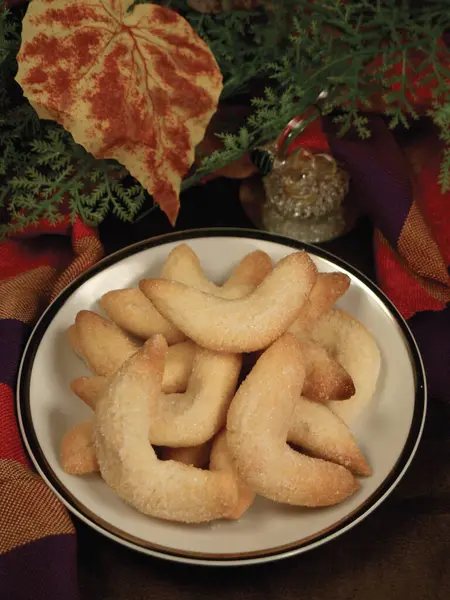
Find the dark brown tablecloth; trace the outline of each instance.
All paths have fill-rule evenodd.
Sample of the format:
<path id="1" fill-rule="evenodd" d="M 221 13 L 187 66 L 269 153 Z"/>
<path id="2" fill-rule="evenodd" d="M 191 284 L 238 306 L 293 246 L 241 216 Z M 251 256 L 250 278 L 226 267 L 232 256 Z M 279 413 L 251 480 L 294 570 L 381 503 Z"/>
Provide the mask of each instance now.
<path id="1" fill-rule="evenodd" d="M 77 521 L 80 585 L 83 600 L 251 600 L 255 599 L 318 600 L 448 600 L 450 596 L 450 406 L 440 405 L 431 398 L 430 407 L 423 439 L 412 465 L 402 481 L 389 498 L 363 522 L 331 543 L 303 555 L 262 566 L 224 569 L 178 565 L 138 554 L 106 539 Z M 236 182 L 216 181 L 186 194 L 178 225 L 179 229 L 213 226 L 251 227 L 237 200 L 237 186 Z M 108 252 L 153 235 L 170 231 L 164 216 L 156 212 L 135 225 L 120 224 L 111 219 L 101 227 L 101 235 Z M 374 278 L 370 224 L 363 222 L 352 233 L 323 246 Z"/>

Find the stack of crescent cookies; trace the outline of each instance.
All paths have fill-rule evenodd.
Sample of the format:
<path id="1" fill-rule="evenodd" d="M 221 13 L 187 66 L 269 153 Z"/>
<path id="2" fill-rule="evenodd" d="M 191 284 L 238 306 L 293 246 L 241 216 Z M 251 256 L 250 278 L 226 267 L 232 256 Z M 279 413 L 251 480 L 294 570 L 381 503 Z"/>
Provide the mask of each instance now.
<path id="1" fill-rule="evenodd" d="M 71 347 L 93 374 L 71 381 L 71 390 L 92 409 L 92 418 L 67 431 L 61 443 L 61 465 L 66 472 L 78 476 L 96 472 L 121 499 L 142 513 L 157 518 L 186 523 L 199 523 L 222 519 L 240 519 L 259 495 L 276 502 L 306 507 L 321 507 L 339 504 L 359 490 L 358 477 L 370 477 L 372 469 L 349 428 L 357 415 L 368 405 L 374 393 L 380 369 L 380 354 L 374 339 L 362 324 L 333 305 L 349 289 L 350 278 L 341 272 L 320 273 L 305 250 L 292 253 L 274 264 L 267 254 L 259 250 L 247 254 L 233 269 L 229 278 L 221 287 L 207 279 L 198 257 L 187 244 L 179 244 L 168 255 L 159 278 L 140 280 L 139 287 L 109 291 L 98 300 L 105 317 L 82 309 L 66 333 Z"/>

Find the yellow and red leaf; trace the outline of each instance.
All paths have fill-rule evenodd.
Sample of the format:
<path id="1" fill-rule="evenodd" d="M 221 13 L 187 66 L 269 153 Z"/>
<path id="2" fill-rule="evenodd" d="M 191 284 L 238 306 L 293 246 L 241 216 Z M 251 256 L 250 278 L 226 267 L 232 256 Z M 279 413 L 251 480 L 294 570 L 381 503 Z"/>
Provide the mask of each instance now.
<path id="1" fill-rule="evenodd" d="M 22 42 L 18 57 L 19 68 L 16 78 L 26 96 L 41 118 L 55 120 L 67 129 L 78 143 L 98 158 L 117 159 L 148 190 L 173 224 L 179 211 L 179 192 L 182 179 L 194 161 L 194 149 L 204 136 L 207 125 L 216 110 L 222 87 L 222 76 L 210 50 L 185 19 L 172 10 L 152 4 L 138 5 L 128 13 L 132 0 L 32 0 L 23 21 Z"/>

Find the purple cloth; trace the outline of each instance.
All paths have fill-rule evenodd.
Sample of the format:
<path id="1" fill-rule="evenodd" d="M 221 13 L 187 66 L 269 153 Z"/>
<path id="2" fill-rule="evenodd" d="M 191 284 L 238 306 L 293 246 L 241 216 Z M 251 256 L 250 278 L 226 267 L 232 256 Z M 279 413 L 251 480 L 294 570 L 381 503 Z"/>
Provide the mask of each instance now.
<path id="1" fill-rule="evenodd" d="M 0 557 L 0 599 L 9 600 L 75 600 L 79 599 L 76 569 L 76 546 L 74 536 L 67 536 L 57 535 L 38 540 L 15 549 Z M 22 570 L 26 564 L 26 571 Z"/>
<path id="2" fill-rule="evenodd" d="M 375 257 L 378 283 L 407 319 L 419 345 L 426 371 L 430 397 L 449 402 L 450 378 L 450 290 L 448 277 L 450 257 L 450 194 L 441 194 L 437 181 L 440 164 L 440 153 L 435 151 L 439 146 L 435 134 L 419 131 L 422 148 L 418 155 L 423 157 L 424 166 L 413 174 L 402 144 L 394 136 L 381 117 L 372 115 L 368 117 L 372 136 L 366 140 L 361 140 L 352 132 L 340 139 L 336 134 L 335 127 L 329 118 L 322 120 L 333 155 L 344 164 L 350 174 L 352 182 L 351 196 L 361 212 L 369 216 L 376 229 Z"/>

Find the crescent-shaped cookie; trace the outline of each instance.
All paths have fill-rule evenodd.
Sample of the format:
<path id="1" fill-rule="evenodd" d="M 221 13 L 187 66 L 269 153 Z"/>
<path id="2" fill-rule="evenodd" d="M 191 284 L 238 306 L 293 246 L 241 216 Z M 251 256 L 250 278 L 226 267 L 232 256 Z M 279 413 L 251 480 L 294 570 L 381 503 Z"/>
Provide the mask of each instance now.
<path id="1" fill-rule="evenodd" d="M 164 393 L 169 394 L 185 391 L 192 371 L 197 345 L 189 340 L 170 346 L 167 352 L 166 357 L 162 388 Z M 85 402 L 89 406 L 94 410 L 97 401 L 107 384 L 109 378 L 95 375 L 88 377 L 84 376 L 76 379 L 71 382 L 71 388 L 72 392 Z"/>
<path id="2" fill-rule="evenodd" d="M 149 439 L 152 444 L 160 446 L 179 447 L 197 446 L 208 441 L 225 425 L 227 411 L 236 389 L 242 363 L 242 355 L 227 353 L 220 353 L 197 347 L 191 366 L 186 388 L 184 392 L 165 394 L 163 387 L 160 395 L 151 404 L 152 421 L 149 431 Z M 72 390 L 91 407 L 95 410 L 99 398 L 106 389 L 110 378 L 80 378 L 72 382 Z M 170 366 L 170 353 L 176 346 L 171 346 L 166 354 L 164 378 Z"/>
<path id="3" fill-rule="evenodd" d="M 225 298 L 240 298 L 253 291 L 272 269 L 272 263 L 270 257 L 264 252 L 258 250 L 246 255 L 234 269 L 229 279 L 221 286 L 216 285 L 209 280 L 202 269 L 199 258 L 187 244 L 179 244 L 170 253 L 163 267 L 161 277 L 186 284 L 199 290 Z M 184 334 L 168 320 L 162 316 L 140 289 L 134 288 L 113 290 L 104 294 L 100 300 L 100 305 L 110 319 L 125 331 L 139 338 L 145 340 L 157 333 L 162 333 L 169 345 L 178 343 L 185 338 Z"/>
<path id="4" fill-rule="evenodd" d="M 64 471 L 70 474 L 77 475 L 84 475 L 90 473 L 97 472 L 99 468 L 93 444 L 93 420 L 80 423 L 69 430 L 64 436 L 61 443 L 60 458 L 61 465 Z"/>
<path id="5" fill-rule="evenodd" d="M 207 468 L 209 464 L 211 451 L 213 440 L 211 439 L 204 443 L 197 446 L 172 448 L 168 447 L 161 447 L 159 451 L 159 456 L 161 460 L 172 460 L 199 468 Z"/>
<path id="6" fill-rule="evenodd" d="M 151 405 L 161 392 L 165 356 L 167 345 L 163 337 L 158 335 L 150 339 L 143 348 L 129 359 L 113 378 L 105 394 L 100 399 L 95 410 L 94 445 L 101 474 L 106 483 L 126 502 L 142 513 L 163 519 L 189 523 L 200 523 L 224 517 L 231 513 L 237 505 L 237 492 L 232 475 L 224 471 L 205 471 L 173 461 L 162 461 L 158 459 L 148 440 L 148 432 L 151 425 Z"/>
<path id="7" fill-rule="evenodd" d="M 176 325 L 189 338 L 208 349 L 229 352 L 249 352 L 265 348 L 286 331 L 296 319 L 317 277 L 317 270 L 307 253 L 302 251 L 294 253 L 280 260 L 273 270 L 252 293 L 240 299 L 229 300 L 201 292 L 178 282 L 156 279 L 141 280 L 140 286 L 145 295 L 152 301 L 161 314 Z"/>
<path id="8" fill-rule="evenodd" d="M 149 432 L 149 438 L 152 444 L 163 446 L 176 447 L 197 446 L 211 439 L 225 425 L 228 408 L 235 393 L 242 363 L 242 356 L 238 354 L 216 352 L 198 347 L 186 391 L 180 394 L 162 394 L 151 404 L 151 413 L 152 417 Z"/>
<path id="9" fill-rule="evenodd" d="M 109 291 L 100 298 L 100 305 L 110 319 L 125 331 L 141 339 L 146 340 L 154 334 L 159 333 L 163 335 L 169 345 L 178 343 L 185 339 L 184 334 L 161 315 L 153 305 L 138 288 L 130 288 Z"/>
<path id="10" fill-rule="evenodd" d="M 83 355 L 78 334 L 76 325 L 74 324 L 67 329 L 66 334 L 67 340 L 70 347 L 78 357 L 86 363 L 86 359 Z"/>
<path id="11" fill-rule="evenodd" d="M 355 388 L 355 394 L 347 400 L 341 401 L 330 401 L 329 407 L 350 426 L 360 414 L 373 397 L 376 388 L 381 366 L 381 358 L 379 349 L 372 335 L 360 322 L 342 310 L 332 309 L 317 322 L 310 332 L 311 339 L 324 348 L 342 365 L 352 378 Z"/>
<path id="12" fill-rule="evenodd" d="M 210 469 L 226 471 L 231 473 L 235 479 L 235 483 L 238 490 L 238 500 L 236 508 L 226 518 L 230 520 L 236 520 L 240 519 L 253 503 L 256 496 L 255 492 L 245 484 L 245 482 L 240 478 L 236 469 L 230 452 L 228 448 L 226 430 L 219 432 L 214 439 L 211 451 L 210 460 Z"/>
<path id="13" fill-rule="evenodd" d="M 339 298 L 347 291 L 350 285 L 350 279 L 348 275 L 338 272 L 330 273 L 319 273 L 316 282 L 311 291 L 308 300 L 304 305 L 298 317 L 289 330 L 291 333 L 303 335 L 305 331 L 309 331 L 317 320 L 331 309 Z"/>
<path id="14" fill-rule="evenodd" d="M 235 391 L 242 363 L 242 356 L 236 354 L 220 353 L 198 348 L 195 356 L 185 393 L 175 394 L 164 394 L 162 390 L 159 395 L 149 397 L 151 418 L 148 436 L 150 443 L 159 446 L 170 446 L 167 450 L 162 449 L 162 458 L 171 458 L 190 465 L 190 457 L 196 461 L 202 445 L 206 445 L 225 424 L 227 411 Z M 63 442 L 62 457 L 77 457 L 78 462 L 83 465 L 78 472 L 70 471 L 74 474 L 86 474 L 95 463 L 92 458 L 92 448 L 86 441 L 89 424 L 77 425 L 68 431 Z M 80 378 L 72 383 L 72 389 L 90 406 L 95 410 L 102 395 L 107 392 L 112 378 Z M 164 375 L 168 366 L 168 356 L 175 346 L 170 346 L 166 354 Z M 69 460 L 62 460 L 63 469 L 69 464 Z M 191 451 L 186 447 L 197 447 Z M 174 448 L 180 448 L 177 454 Z"/>
<path id="15" fill-rule="evenodd" d="M 162 387 L 163 393 L 168 394 L 182 392 L 186 390 L 190 375 L 191 375 L 195 357 L 198 347 L 194 342 L 187 340 L 170 346 L 167 352 L 166 356 Z"/>
<path id="16" fill-rule="evenodd" d="M 305 379 L 302 393 L 306 398 L 319 402 L 326 402 L 331 399 L 336 400 L 345 400 L 351 397 L 355 392 L 355 388 L 351 376 L 338 361 L 332 358 L 326 350 L 315 343 L 307 339 L 301 339 L 299 342 L 303 351 L 305 371 Z"/>
<path id="17" fill-rule="evenodd" d="M 330 400 L 344 400 L 350 398 L 355 392 L 355 388 L 351 377 L 338 361 L 331 356 L 326 350 L 307 338 L 300 338 L 299 341 L 302 347 L 304 360 L 305 374 L 305 380 L 302 394 L 307 398 L 314 401 L 324 403 Z M 241 382 L 247 376 L 261 355 L 261 351 L 243 355 L 243 366 L 240 377 Z"/>
<path id="18" fill-rule="evenodd" d="M 300 397 L 294 402 L 294 409 L 290 419 L 289 431 L 287 440 L 300 448 L 307 451 L 314 456 L 342 465 L 357 475 L 367 476 L 371 475 L 372 470 L 349 428 L 342 420 L 325 405 Z"/>
<path id="19" fill-rule="evenodd" d="M 75 326 L 70 327 L 67 332 L 69 343 L 77 354 L 83 359 L 90 370 L 97 375 L 110 376 L 133 354 L 139 349 L 139 345 L 133 341 L 115 324 L 92 311 L 82 310 L 76 315 Z"/>
<path id="20" fill-rule="evenodd" d="M 233 270 L 227 281 L 222 285 L 217 285 L 210 281 L 206 275 L 196 254 L 187 244 L 180 244 L 170 252 L 161 272 L 161 278 L 182 283 L 203 292 L 226 299 L 236 299 L 244 297 L 253 291 L 265 278 L 272 270 L 272 261 L 266 253 L 260 250 L 253 251 L 245 256 Z"/>
<path id="21" fill-rule="evenodd" d="M 227 442 L 239 475 L 252 490 L 268 498 L 283 503 L 313 507 L 337 504 L 352 495 L 358 488 L 358 483 L 350 472 L 340 465 L 304 455 L 290 448 L 286 443 L 294 404 L 301 395 L 305 374 L 302 350 L 297 338 L 288 332 L 271 345 L 262 355 L 235 395 L 230 407 L 227 420 Z"/>
<path id="22" fill-rule="evenodd" d="M 71 475 L 85 475 L 91 473 L 98 472 L 99 468 L 93 444 L 93 420 L 80 423 L 69 430 L 62 439 L 60 458 L 62 469 Z M 212 439 L 207 442 L 198 446 L 183 448 L 179 448 L 159 447 L 158 454 L 160 460 L 173 460 L 188 465 L 203 469 L 208 467 L 213 440 Z"/>
<path id="23" fill-rule="evenodd" d="M 103 376 L 94 375 L 92 376 L 85 376 L 79 377 L 72 381 L 70 385 L 71 391 L 83 401 L 89 407 L 94 410 L 97 402 L 99 398 L 105 390 L 108 382 L 108 378 Z"/>

